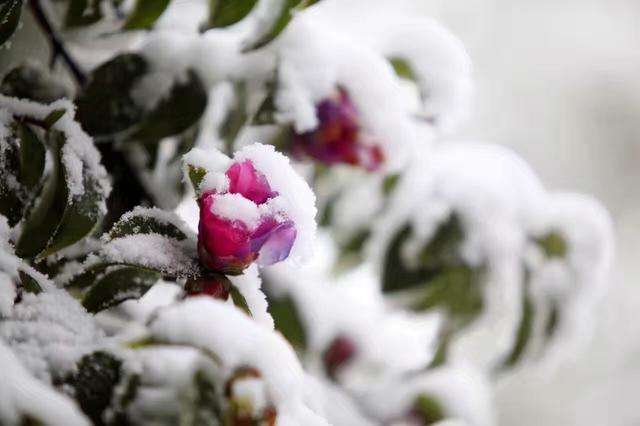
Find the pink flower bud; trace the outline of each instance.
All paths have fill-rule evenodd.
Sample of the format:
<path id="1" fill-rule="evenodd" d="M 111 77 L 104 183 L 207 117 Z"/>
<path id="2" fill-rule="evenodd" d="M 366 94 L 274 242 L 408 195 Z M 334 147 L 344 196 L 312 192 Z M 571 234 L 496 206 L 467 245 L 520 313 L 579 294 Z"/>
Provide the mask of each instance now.
<path id="1" fill-rule="evenodd" d="M 220 193 L 213 191 L 206 192 L 199 198 L 200 214 L 198 241 L 198 251 L 201 263 L 208 269 L 229 274 L 239 274 L 255 261 L 262 265 L 268 265 L 287 259 L 296 237 L 296 230 L 293 222 L 282 213 L 269 210 L 260 211 L 258 207 L 278 195 L 277 192 L 272 191 L 265 176 L 256 169 L 250 159 L 245 161 L 233 163 L 226 172 L 229 183 L 228 192 Z M 225 194 L 236 194 L 243 198 L 242 207 L 247 208 L 259 217 L 254 221 L 245 220 L 240 213 L 235 218 L 233 211 L 222 214 L 216 210 L 216 204 L 223 203 Z"/>
<path id="2" fill-rule="evenodd" d="M 357 349 L 354 343 L 348 337 L 342 335 L 335 337 L 328 348 L 323 354 L 323 361 L 326 374 L 335 381 L 341 368 L 343 368 L 347 363 L 353 359 L 357 352 Z"/>
<path id="3" fill-rule="evenodd" d="M 294 134 L 292 144 L 292 153 L 299 157 L 310 157 L 324 164 L 331 165 L 343 163 L 362 167 L 369 171 L 375 171 L 380 168 L 384 160 L 384 155 L 380 146 L 367 140 L 370 138 L 360 130 L 358 113 L 345 90 L 339 89 L 336 96 L 321 101 L 316 107 L 316 113 L 319 123 L 318 127 L 314 130 L 300 134 Z"/>

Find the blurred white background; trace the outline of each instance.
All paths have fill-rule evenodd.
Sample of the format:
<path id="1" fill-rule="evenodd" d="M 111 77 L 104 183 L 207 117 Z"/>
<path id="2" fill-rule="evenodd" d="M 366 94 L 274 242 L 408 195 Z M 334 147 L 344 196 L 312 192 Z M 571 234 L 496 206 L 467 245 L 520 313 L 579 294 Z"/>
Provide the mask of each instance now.
<path id="1" fill-rule="evenodd" d="M 605 204 L 613 216 L 617 235 L 617 264 L 610 291 L 600 311 L 592 313 L 600 319 L 591 344 L 573 360 L 563 364 L 555 374 L 522 377 L 501 387 L 497 396 L 500 425 L 640 425 L 640 412 L 636 399 L 640 386 L 640 238 L 640 78 L 640 2 L 635 0 L 436 0 L 413 6 L 435 15 L 464 41 L 474 62 L 477 86 L 474 107 L 468 123 L 457 136 L 486 140 L 510 146 L 528 161 L 551 190 L 574 190 L 593 194 Z"/>

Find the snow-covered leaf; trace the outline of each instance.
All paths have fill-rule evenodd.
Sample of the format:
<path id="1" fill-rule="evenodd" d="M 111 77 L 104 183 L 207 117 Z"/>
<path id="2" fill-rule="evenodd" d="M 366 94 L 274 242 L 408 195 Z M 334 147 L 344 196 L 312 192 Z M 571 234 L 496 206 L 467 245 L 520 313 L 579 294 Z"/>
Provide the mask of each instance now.
<path id="1" fill-rule="evenodd" d="M 83 356 L 77 364 L 77 371 L 67 379 L 67 384 L 73 387 L 74 391 L 75 397 L 83 412 L 92 420 L 94 424 L 105 424 L 103 415 L 110 405 L 117 385 L 119 384 L 122 374 L 122 361 L 118 359 L 109 353 L 102 351 L 99 351 Z"/>
<path id="2" fill-rule="evenodd" d="M 169 212 L 164 212 L 158 209 L 148 209 L 139 207 L 126 214 L 117 222 L 114 225 L 108 234 L 108 239 L 113 239 L 136 234 L 158 234 L 178 240 L 185 240 L 187 236 L 184 231 L 185 225 L 179 217 Z"/>
<path id="3" fill-rule="evenodd" d="M 31 127 L 27 124 L 18 122 L 17 124 L 20 143 L 20 182 L 27 188 L 31 190 L 39 183 L 44 171 L 45 163 L 45 148 L 41 140 Z"/>
<path id="4" fill-rule="evenodd" d="M 161 277 L 160 272 L 135 266 L 121 265 L 107 267 L 102 275 L 99 279 L 88 291 L 83 299 L 82 304 L 89 312 L 94 313 L 107 309 L 129 299 L 137 299 L 144 295 Z"/>
<path id="5" fill-rule="evenodd" d="M 124 26 L 123 29 L 127 30 L 148 29 L 152 28 L 157 20 L 167 8 L 171 0 L 137 0 L 135 7 Z"/>
<path id="6" fill-rule="evenodd" d="M 30 63 L 26 63 L 18 66 L 12 69 L 5 75 L 0 86 L 0 92 L 5 95 L 25 99 L 29 99 L 37 102 L 50 103 L 61 98 L 69 96 L 67 88 L 52 76 L 44 67 Z"/>
<path id="7" fill-rule="evenodd" d="M 22 5 L 22 0 L 9 0 L 1 4 L 0 2 L 0 47 L 10 38 L 17 28 L 20 20 Z"/>

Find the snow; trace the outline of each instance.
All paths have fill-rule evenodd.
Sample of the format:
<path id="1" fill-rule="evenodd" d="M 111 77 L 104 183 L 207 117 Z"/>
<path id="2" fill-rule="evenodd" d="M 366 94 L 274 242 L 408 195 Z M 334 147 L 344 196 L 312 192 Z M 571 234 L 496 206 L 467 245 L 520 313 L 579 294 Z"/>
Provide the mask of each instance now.
<path id="1" fill-rule="evenodd" d="M 0 341 L 0 362 L 3 372 L 0 384 L 0 421 L 4 424 L 18 424 L 23 416 L 27 415 L 48 426 L 82 426 L 90 424 L 89 420 L 82 414 L 74 401 L 50 388 L 43 383 L 34 378 L 13 353 Z"/>
<path id="2" fill-rule="evenodd" d="M 268 305 L 265 294 L 262 292 L 261 287 L 262 282 L 258 273 L 258 269 L 256 265 L 252 265 L 244 271 L 242 275 L 228 277 L 232 283 L 239 291 L 246 301 L 252 316 L 255 321 L 260 324 L 271 330 L 274 328 L 274 324 L 273 319 L 268 312 Z"/>
<path id="3" fill-rule="evenodd" d="M 65 134 L 65 143 L 62 149 L 62 159 L 65 169 L 65 175 L 69 191 L 69 203 L 74 198 L 82 196 L 85 192 L 83 177 L 88 176 L 96 182 L 96 190 L 102 197 L 106 198 L 111 190 L 111 186 L 105 169 L 100 163 L 100 155 L 93 143 L 91 137 L 84 132 L 78 122 L 74 121 L 75 107 L 70 101 L 63 99 L 54 102 L 49 105 L 45 105 L 22 99 L 18 99 L 0 95 L 0 110 L 8 110 L 11 114 L 21 116 L 28 116 L 42 121 L 47 115 L 56 110 L 65 110 L 65 114 L 53 125 L 53 129 L 57 130 Z M 100 207 L 101 212 L 107 211 L 103 201 Z"/>
<path id="4" fill-rule="evenodd" d="M 135 234 L 111 240 L 105 244 L 99 254 L 100 260 L 108 262 L 131 264 L 158 270 L 172 276 L 192 276 L 197 273 L 198 268 L 195 243 L 191 240 L 180 241 L 157 234 Z M 92 258 L 91 263 L 96 262 Z"/>
<path id="5" fill-rule="evenodd" d="M 260 212 L 258 206 L 250 200 L 239 194 L 226 193 L 224 194 L 217 195 L 214 202 L 211 207 L 212 213 L 229 220 L 237 220 L 247 225 L 248 229 L 254 229 L 258 224 L 260 217 Z"/>
<path id="6" fill-rule="evenodd" d="M 77 360 L 83 355 L 104 345 L 104 335 L 96 326 L 93 319 L 76 300 L 71 297 L 66 291 L 52 288 L 37 295 L 27 293 L 23 294 L 22 301 L 14 306 L 11 315 L 0 321 L 0 337 L 34 376 L 48 382 L 57 375 L 73 369 Z"/>
<path id="7" fill-rule="evenodd" d="M 188 344 L 214 354 L 229 375 L 238 367 L 251 366 L 259 370 L 265 382 L 269 399 L 275 404 L 278 414 L 278 424 L 298 424 L 319 425 L 328 424 L 304 404 L 302 396 L 304 381 L 304 373 L 292 349 L 281 336 L 267 330 L 253 321 L 236 308 L 219 301 L 201 297 L 190 299 L 161 310 L 149 326 L 151 332 L 154 338 L 176 344 Z"/>

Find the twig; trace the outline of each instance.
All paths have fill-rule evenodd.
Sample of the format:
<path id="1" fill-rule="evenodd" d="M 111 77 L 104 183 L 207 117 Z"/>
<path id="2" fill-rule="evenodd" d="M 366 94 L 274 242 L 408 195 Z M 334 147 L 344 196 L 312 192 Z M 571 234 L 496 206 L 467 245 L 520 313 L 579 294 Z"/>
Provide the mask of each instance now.
<path id="1" fill-rule="evenodd" d="M 86 76 L 69 53 L 63 43 L 59 36 L 52 26 L 43 9 L 40 0 L 29 0 L 28 3 L 31 11 L 38 24 L 47 37 L 50 43 L 52 51 L 52 64 L 58 56 L 63 60 L 79 86 L 83 86 L 86 81 Z"/>

